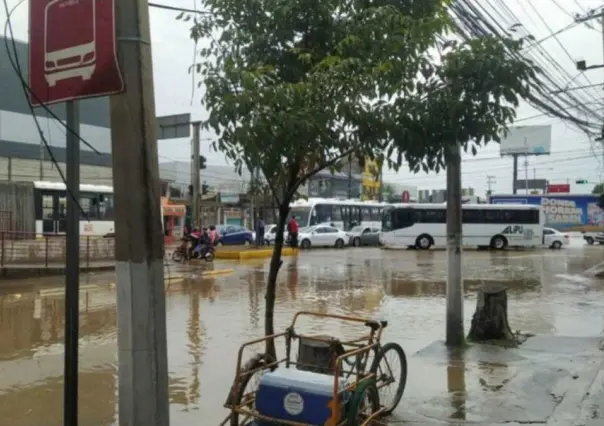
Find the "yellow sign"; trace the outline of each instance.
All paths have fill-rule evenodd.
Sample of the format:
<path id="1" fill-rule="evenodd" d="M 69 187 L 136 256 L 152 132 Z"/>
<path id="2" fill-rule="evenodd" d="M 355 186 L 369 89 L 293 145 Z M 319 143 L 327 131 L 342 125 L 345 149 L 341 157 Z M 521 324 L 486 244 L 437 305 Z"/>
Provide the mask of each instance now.
<path id="1" fill-rule="evenodd" d="M 380 188 L 381 184 L 380 179 L 380 170 L 379 166 L 376 161 L 366 158 L 365 163 L 364 170 L 362 176 L 362 187 L 363 191 L 362 198 L 365 200 L 377 200 L 379 196 Z"/>

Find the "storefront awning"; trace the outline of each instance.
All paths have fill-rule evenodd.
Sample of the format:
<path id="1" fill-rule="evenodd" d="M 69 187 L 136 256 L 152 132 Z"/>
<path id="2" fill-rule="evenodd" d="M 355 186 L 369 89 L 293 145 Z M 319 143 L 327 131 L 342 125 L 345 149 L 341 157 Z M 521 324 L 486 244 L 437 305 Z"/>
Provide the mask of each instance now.
<path id="1" fill-rule="evenodd" d="M 163 205 L 162 208 L 162 212 L 163 216 L 175 216 L 182 217 L 186 215 L 186 207 L 183 205 Z"/>

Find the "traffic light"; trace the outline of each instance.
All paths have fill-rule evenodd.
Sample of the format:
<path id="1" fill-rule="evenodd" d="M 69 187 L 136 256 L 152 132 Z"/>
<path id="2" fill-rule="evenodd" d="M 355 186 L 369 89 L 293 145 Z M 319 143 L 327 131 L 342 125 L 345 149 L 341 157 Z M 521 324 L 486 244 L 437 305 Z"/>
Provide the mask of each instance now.
<path id="1" fill-rule="evenodd" d="M 193 185 L 189 185 L 188 188 L 188 193 L 191 197 L 193 194 Z"/>
<path id="2" fill-rule="evenodd" d="M 588 181 L 585 179 L 578 179 L 580 180 L 576 180 L 575 183 L 578 184 L 588 184 Z"/>
<path id="3" fill-rule="evenodd" d="M 208 193 L 209 187 L 207 184 L 203 183 L 201 189 L 202 195 L 206 195 Z"/>
<path id="4" fill-rule="evenodd" d="M 200 166 L 200 170 L 202 170 L 206 168 L 206 157 L 202 155 L 200 155 L 199 162 Z"/>

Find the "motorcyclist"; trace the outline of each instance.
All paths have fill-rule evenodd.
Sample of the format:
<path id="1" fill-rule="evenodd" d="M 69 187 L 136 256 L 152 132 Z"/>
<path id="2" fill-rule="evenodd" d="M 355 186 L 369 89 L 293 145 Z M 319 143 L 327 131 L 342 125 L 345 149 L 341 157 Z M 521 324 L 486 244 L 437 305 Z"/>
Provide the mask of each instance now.
<path id="1" fill-rule="evenodd" d="M 192 258 L 199 245 L 201 240 L 203 236 L 203 232 L 198 229 L 199 228 L 194 228 L 188 236 L 189 242 L 190 240 L 189 254 L 189 258 Z"/>

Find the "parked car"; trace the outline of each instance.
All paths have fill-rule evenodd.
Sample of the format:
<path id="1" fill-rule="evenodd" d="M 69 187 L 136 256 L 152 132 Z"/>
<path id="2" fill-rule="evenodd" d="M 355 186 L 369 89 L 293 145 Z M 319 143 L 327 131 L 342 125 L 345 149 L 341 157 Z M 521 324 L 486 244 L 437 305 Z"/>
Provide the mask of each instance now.
<path id="1" fill-rule="evenodd" d="M 554 249 L 561 249 L 565 245 L 569 245 L 569 236 L 558 231 L 552 228 L 543 228 L 543 242 L 544 246 Z"/>
<path id="2" fill-rule="evenodd" d="M 601 245 L 604 244 L 604 232 L 599 232 L 595 233 L 593 232 L 587 233 L 583 232 L 583 238 L 586 242 L 587 244 L 592 245 L 597 242 L 597 243 Z"/>
<path id="3" fill-rule="evenodd" d="M 356 226 L 347 232 L 349 244 L 353 246 L 357 247 L 365 245 L 379 245 L 379 229 L 375 227 L 361 226 Z"/>
<path id="4" fill-rule="evenodd" d="M 264 243 L 268 245 L 271 245 L 275 243 L 276 236 L 277 226 L 276 224 L 269 224 L 271 225 L 266 225 L 265 228 Z M 284 241 L 287 241 L 288 237 L 288 233 L 286 228 L 284 231 Z"/>
<path id="5" fill-rule="evenodd" d="M 220 225 L 216 227 L 219 234 L 218 245 L 239 245 L 250 244 L 254 241 L 253 237 L 253 233 L 242 226 L 238 225 Z"/>
<path id="6" fill-rule="evenodd" d="M 323 225 L 319 225 L 299 229 L 298 241 L 301 247 L 307 249 L 313 246 L 316 247 L 327 247 L 334 246 L 338 248 L 344 247 L 348 241 L 348 237 L 345 232 L 334 227 Z"/>

